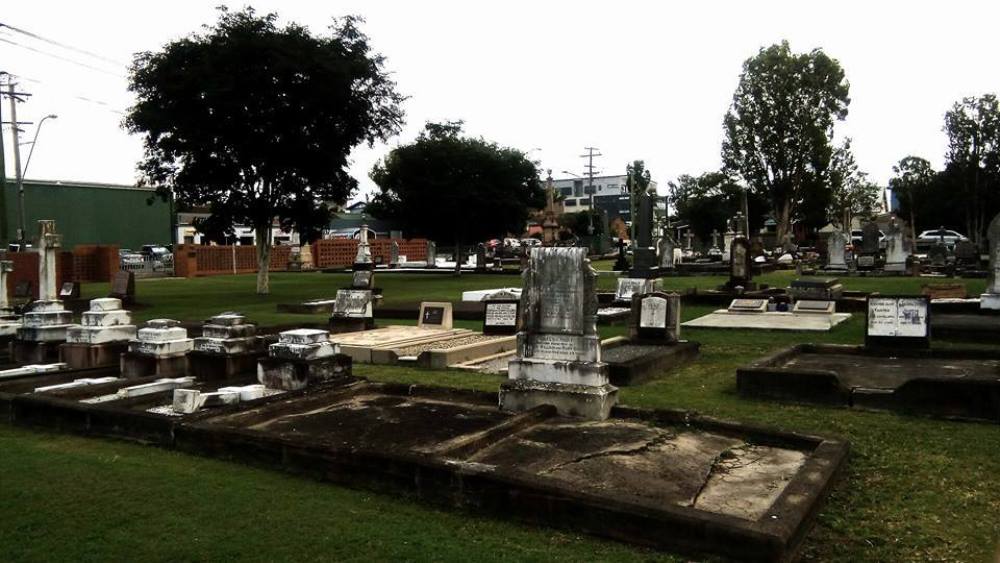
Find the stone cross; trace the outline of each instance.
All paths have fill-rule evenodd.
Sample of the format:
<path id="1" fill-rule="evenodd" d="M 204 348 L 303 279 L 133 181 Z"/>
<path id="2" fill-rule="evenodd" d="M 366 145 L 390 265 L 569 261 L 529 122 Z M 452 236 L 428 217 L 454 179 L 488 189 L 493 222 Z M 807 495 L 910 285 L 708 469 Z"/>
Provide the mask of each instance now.
<path id="1" fill-rule="evenodd" d="M 685 234 L 684 236 L 686 240 L 686 249 L 691 251 L 692 247 L 692 241 L 695 235 L 693 233 L 690 229 L 687 229 Z"/>
<path id="2" fill-rule="evenodd" d="M 39 299 L 43 301 L 53 301 L 58 299 L 58 291 L 56 286 L 57 258 L 58 250 L 61 246 L 61 236 L 55 233 L 55 220 L 39 220 Z"/>
<path id="3" fill-rule="evenodd" d="M 362 224 L 359 234 L 359 242 L 355 259 L 355 265 L 368 265 L 372 264 L 372 258 L 368 241 L 368 224 Z"/>
<path id="4" fill-rule="evenodd" d="M 0 310 L 5 310 L 9 308 L 9 302 L 7 289 L 8 279 L 8 275 L 13 272 L 13 261 L 5 260 L 0 261 Z"/>
<path id="5" fill-rule="evenodd" d="M 718 238 L 721 234 L 716 230 L 718 229 L 713 229 L 712 234 L 711 232 L 712 240 L 712 247 L 714 248 L 718 248 Z"/>

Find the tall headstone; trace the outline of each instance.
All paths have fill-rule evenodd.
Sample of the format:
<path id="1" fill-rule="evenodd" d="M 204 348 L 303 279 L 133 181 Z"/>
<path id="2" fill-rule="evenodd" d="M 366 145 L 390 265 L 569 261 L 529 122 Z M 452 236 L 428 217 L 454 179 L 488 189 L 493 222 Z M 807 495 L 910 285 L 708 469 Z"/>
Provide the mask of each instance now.
<path id="1" fill-rule="evenodd" d="M 732 228 L 728 228 L 726 232 L 723 236 L 723 241 L 722 258 L 724 262 L 730 260 L 731 256 L 732 241 L 736 238 L 736 232 Z"/>
<path id="2" fill-rule="evenodd" d="M 390 243 L 390 247 L 389 268 L 398 268 L 400 261 L 400 250 L 398 242 L 399 241 L 393 240 Z"/>
<path id="3" fill-rule="evenodd" d="M 845 249 L 848 242 L 846 234 L 837 226 L 829 235 L 827 239 L 827 264 L 826 269 L 833 271 L 847 271 L 848 267 L 846 262 L 845 253 Z"/>
<path id="4" fill-rule="evenodd" d="M 942 268 L 947 265 L 948 252 L 948 248 L 944 237 L 946 230 L 944 226 L 940 226 L 938 232 L 938 239 L 930 249 L 928 255 L 932 267 Z"/>
<path id="5" fill-rule="evenodd" d="M 646 278 L 655 276 L 656 260 L 656 250 L 653 246 L 653 234 L 654 196 L 648 191 L 643 191 L 639 196 L 635 230 L 636 234 L 636 246 L 633 250 L 633 266 L 630 273 L 634 277 L 642 277 Z"/>
<path id="6" fill-rule="evenodd" d="M 369 270 L 374 269 L 374 264 L 368 239 L 369 230 L 367 224 L 362 224 L 359 234 L 359 242 L 353 268 L 355 270 Z"/>
<path id="7" fill-rule="evenodd" d="M 860 251 L 857 257 L 858 270 L 872 270 L 876 268 L 879 249 L 879 242 L 880 232 L 877 224 L 873 222 L 867 222 L 862 228 L 862 239 Z"/>
<path id="8" fill-rule="evenodd" d="M 61 236 L 55 232 L 55 220 L 39 220 L 39 300 L 46 301 L 53 301 L 58 299 L 56 279 L 57 275 L 57 258 L 58 250 L 61 246 Z"/>
<path id="9" fill-rule="evenodd" d="M 626 254 L 626 250 L 627 244 L 624 239 L 620 238 L 617 243 L 618 253 L 616 260 L 613 266 L 613 270 L 623 272 L 629 269 L 629 265 Z"/>
<path id="10" fill-rule="evenodd" d="M 746 238 L 742 236 L 738 236 L 733 241 L 731 246 L 730 267 L 730 276 L 728 284 L 729 290 L 740 286 L 749 290 L 752 277 L 752 257 L 750 241 Z"/>
<path id="11" fill-rule="evenodd" d="M 598 420 L 606 419 L 617 399 L 617 388 L 609 384 L 607 364 L 601 361 L 600 339 L 596 325 L 597 300 L 595 291 L 596 275 L 583 248 L 536 248 L 531 251 L 529 267 L 525 273 L 521 301 L 522 329 L 518 334 L 517 355 L 508 366 L 509 379 L 500 386 L 500 407 L 507 411 L 524 411 L 543 404 L 553 405 L 560 414 Z"/>
<path id="12" fill-rule="evenodd" d="M 437 253 L 436 250 L 436 244 L 433 240 L 428 240 L 426 244 L 426 268 L 436 268 Z"/>
<path id="13" fill-rule="evenodd" d="M 987 231 L 987 236 L 989 244 L 989 268 L 986 288 L 986 292 L 981 295 L 981 309 L 987 311 L 1000 312 L 1000 212 L 994 218 L 990 224 Z"/>
<path id="14" fill-rule="evenodd" d="M 675 245 L 668 232 L 664 232 L 662 237 L 660 238 L 658 246 L 659 260 L 658 265 L 661 270 L 671 270 L 675 267 L 674 260 L 674 253 Z"/>
<path id="15" fill-rule="evenodd" d="M 0 314 L 6 314 L 10 309 L 10 304 L 7 287 L 8 283 L 8 277 L 14 270 L 13 261 L 7 260 L 0 260 Z"/>
<path id="16" fill-rule="evenodd" d="M 897 272 L 902 273 L 906 271 L 906 264 L 909 253 L 904 247 L 904 231 L 895 219 L 890 224 L 887 230 L 885 238 L 886 245 L 885 254 L 885 263 L 884 270 L 888 272 Z"/>

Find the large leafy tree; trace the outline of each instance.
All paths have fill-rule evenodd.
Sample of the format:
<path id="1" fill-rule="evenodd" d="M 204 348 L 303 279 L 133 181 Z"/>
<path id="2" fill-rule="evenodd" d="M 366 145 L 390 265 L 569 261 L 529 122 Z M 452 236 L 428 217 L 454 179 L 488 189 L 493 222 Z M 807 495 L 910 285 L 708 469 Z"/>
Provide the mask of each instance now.
<path id="1" fill-rule="evenodd" d="M 706 172 L 699 176 L 683 175 L 679 176 L 676 181 L 669 182 L 670 198 L 676 210 L 679 219 L 688 223 L 692 231 L 703 241 L 708 241 L 712 230 L 724 232 L 728 223 L 737 213 L 742 211 L 742 200 L 744 188 L 726 174 L 719 172 Z M 756 232 L 762 227 L 767 205 L 766 200 L 758 194 L 750 193 L 748 199 L 749 224 L 752 231 Z"/>
<path id="2" fill-rule="evenodd" d="M 460 272 L 461 247 L 491 238 L 523 233 L 530 210 L 544 207 L 545 199 L 537 169 L 522 151 L 482 139 L 463 136 L 460 122 L 429 123 L 413 143 L 393 149 L 371 172 L 371 177 L 380 189 L 367 210 L 375 216 L 392 221 L 408 232 L 440 241 L 453 241 L 456 246 L 456 272 Z"/>
<path id="3" fill-rule="evenodd" d="M 779 240 L 789 231 L 806 198 L 815 195 L 817 187 L 825 185 L 823 179 L 833 154 L 832 140 L 835 121 L 846 118 L 849 101 L 849 85 L 840 64 L 818 49 L 802 54 L 792 53 L 787 41 L 764 49 L 746 61 L 730 108 L 724 119 L 725 140 L 721 146 L 725 172 L 742 179 L 753 191 L 766 195 L 769 201 Z"/>
<path id="4" fill-rule="evenodd" d="M 255 229 L 258 264 L 257 293 L 268 293 L 272 225 L 277 221 L 290 229 L 305 225 L 310 232 L 329 215 L 324 202 L 344 202 L 358 184 L 347 172 L 348 156 L 353 147 L 365 142 L 370 145 L 397 133 L 402 123 L 401 96 L 383 68 L 383 57 L 371 52 L 367 37 L 360 31 L 358 18 L 334 19 L 327 35 L 319 36 L 296 24 L 279 27 L 276 14 L 258 16 L 251 8 L 233 13 L 221 7 L 218 22 L 201 33 L 167 44 L 160 52 L 137 53 L 130 71 L 130 88 L 138 100 L 124 121 L 129 131 L 143 136 L 145 155 L 139 166 L 145 181 L 173 194 L 186 205 L 209 207 L 216 231 L 236 223 L 249 224 Z"/>
<path id="5" fill-rule="evenodd" d="M 944 129 L 948 136 L 947 168 L 953 168 L 961 180 L 961 191 L 957 194 L 965 204 L 965 226 L 968 236 L 977 243 L 981 242 L 984 230 L 988 222 L 1000 207 L 1000 104 L 995 94 L 987 94 L 980 97 L 967 97 L 954 104 L 951 110 L 946 113 Z"/>
<path id="6" fill-rule="evenodd" d="M 916 156 L 906 156 L 893 166 L 894 177 L 889 180 L 889 188 L 899 200 L 901 211 L 909 218 L 911 239 L 916 241 L 916 202 L 919 195 L 927 193 L 935 180 L 936 174 L 928 160 Z"/>
<path id="7" fill-rule="evenodd" d="M 829 219 L 843 225 L 845 229 L 849 229 L 854 217 L 872 218 L 876 214 L 879 207 L 881 188 L 869 180 L 867 173 L 861 171 L 857 165 L 851 147 L 851 139 L 846 139 L 843 144 L 835 149 L 826 175 L 830 191 Z"/>

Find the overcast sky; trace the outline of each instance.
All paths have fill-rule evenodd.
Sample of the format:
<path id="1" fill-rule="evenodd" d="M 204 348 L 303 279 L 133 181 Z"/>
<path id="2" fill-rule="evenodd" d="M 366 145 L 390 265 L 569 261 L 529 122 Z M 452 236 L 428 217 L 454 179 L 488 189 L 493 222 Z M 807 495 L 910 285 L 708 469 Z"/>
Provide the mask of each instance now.
<path id="1" fill-rule="evenodd" d="M 623 173 L 629 160 L 643 159 L 661 186 L 680 175 L 715 170 L 720 164 L 721 125 L 744 61 L 765 46 L 787 39 L 796 53 L 821 48 L 843 65 L 851 85 L 850 116 L 837 125 L 837 137 L 851 136 L 859 167 L 884 184 L 892 174 L 892 165 L 907 154 L 920 155 L 940 168 L 947 144 L 942 127 L 944 112 L 960 97 L 1000 91 L 999 2 L 803 2 L 520 2 L 404 2 L 356 1 L 312 2 L 253 2 L 259 12 L 277 11 L 283 21 L 295 21 L 323 34 L 332 15 L 359 14 L 367 20 L 364 28 L 405 95 L 406 128 L 388 144 L 356 149 L 351 170 L 365 190 L 374 190 L 367 171 L 392 146 L 411 141 L 428 120 L 464 119 L 467 132 L 527 151 L 558 177 L 563 169 L 582 174 L 584 146 L 600 147 L 599 169 L 606 174 Z M 170 2 L 34 2 L 5 2 L 0 22 L 102 57 L 95 57 L 0 28 L 0 70 L 21 76 L 19 89 L 34 95 L 18 107 L 18 120 L 36 121 L 52 112 L 60 117 L 45 122 L 27 177 L 132 184 L 141 144 L 119 126 L 131 99 L 126 89 L 126 64 L 135 52 L 155 49 L 215 21 L 215 1 L 174 0 Z M 4 128 L 8 177 L 13 177 L 9 129 Z M 36 129 L 28 124 L 22 142 L 30 141 Z M 2 119 L 9 121 L 9 105 L 4 101 Z M 223 2 L 237 9 L 246 4 Z M 22 160 L 31 146 L 22 146 Z"/>

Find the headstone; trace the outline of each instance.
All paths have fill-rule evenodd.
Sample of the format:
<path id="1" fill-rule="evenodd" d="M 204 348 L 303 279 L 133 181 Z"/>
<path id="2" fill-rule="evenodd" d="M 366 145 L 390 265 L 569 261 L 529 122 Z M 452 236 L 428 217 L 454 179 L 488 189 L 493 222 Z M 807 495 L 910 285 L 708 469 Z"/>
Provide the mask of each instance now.
<path id="1" fill-rule="evenodd" d="M 312 252 L 311 244 L 307 243 L 300 246 L 298 255 L 299 259 L 299 268 L 308 270 L 313 269 L 315 266 L 314 258 Z"/>
<path id="2" fill-rule="evenodd" d="M 337 353 L 327 331 L 312 329 L 297 329 L 281 332 L 277 342 L 269 346 L 268 357 L 258 360 L 258 382 L 268 388 L 288 391 L 302 389 L 313 384 L 351 375 L 352 362 L 349 356 Z"/>
<path id="3" fill-rule="evenodd" d="M 614 300 L 619 303 L 631 303 L 634 294 L 651 292 L 655 290 L 655 280 L 640 278 L 619 278 L 617 282 L 617 286 Z"/>
<path id="4" fill-rule="evenodd" d="M 124 305 L 128 306 L 134 302 L 135 292 L 135 274 L 131 271 L 119 271 L 114 276 L 112 281 L 111 290 L 109 297 L 120 299 Z"/>
<path id="5" fill-rule="evenodd" d="M 369 270 L 374 269 L 374 263 L 372 256 L 368 239 L 369 230 L 367 224 L 363 224 L 360 229 L 359 236 L 359 241 L 353 267 L 353 270 Z"/>
<path id="6" fill-rule="evenodd" d="M 7 312 L 10 308 L 10 301 L 8 295 L 8 277 L 14 270 L 13 261 L 7 260 L 0 260 L 0 312 Z"/>
<path id="7" fill-rule="evenodd" d="M 793 254 L 798 251 L 798 246 L 795 242 L 794 237 L 790 232 L 784 233 L 781 243 L 781 248 L 785 253 L 789 253 Z"/>
<path id="8" fill-rule="evenodd" d="M 843 291 L 843 287 L 838 278 L 807 278 L 805 279 L 797 279 L 791 282 L 788 292 L 794 300 L 830 300 L 835 301 L 841 298 Z"/>
<path id="9" fill-rule="evenodd" d="M 659 261 L 658 265 L 661 270 L 670 270 L 675 267 L 674 260 L 674 252 L 675 246 L 668 233 L 665 233 L 660 239 L 658 245 Z"/>
<path id="10" fill-rule="evenodd" d="M 633 298 L 632 305 L 630 328 L 630 338 L 634 341 L 648 341 L 667 344 L 677 342 L 680 335 L 680 296 L 675 293 L 653 292 L 638 294 Z"/>
<path id="11" fill-rule="evenodd" d="M 925 296 L 869 296 L 867 300 L 867 312 L 865 342 L 866 347 L 893 348 L 930 348 L 930 325 L 929 321 L 930 299 Z"/>
<path id="12" fill-rule="evenodd" d="M 731 256 L 731 250 L 732 242 L 736 237 L 736 233 L 730 228 L 723 236 L 723 242 L 724 246 L 722 250 L 722 261 L 729 261 Z"/>
<path id="13" fill-rule="evenodd" d="M 390 243 L 390 247 L 389 268 L 397 268 L 400 262 L 399 246 L 398 241 L 392 240 Z"/>
<path id="14" fill-rule="evenodd" d="M 418 328 L 436 328 L 449 330 L 453 328 L 453 308 L 451 302 L 422 302 L 420 306 L 418 322 Z"/>
<path id="15" fill-rule="evenodd" d="M 730 312 L 739 313 L 760 313 L 767 312 L 768 308 L 768 299 L 734 299 L 731 302 L 727 310 Z"/>
<path id="16" fill-rule="evenodd" d="M 981 302 L 980 306 L 982 310 L 1000 312 L 1000 212 L 993 219 L 987 230 L 987 235 L 989 251 L 989 266 L 988 275 L 985 293 L 981 295 Z"/>
<path id="17" fill-rule="evenodd" d="M 76 299 L 80 297 L 80 282 L 66 281 L 61 286 L 59 293 L 59 299 Z"/>
<path id="18" fill-rule="evenodd" d="M 714 249 L 719 248 L 718 246 L 719 238 L 720 234 L 717 229 L 713 229 L 712 234 L 711 232 L 712 242 L 712 248 Z"/>
<path id="19" fill-rule="evenodd" d="M 948 251 L 947 245 L 939 240 L 929 249 L 928 256 L 932 267 L 944 267 L 947 265 Z"/>
<path id="20" fill-rule="evenodd" d="M 910 253 L 904 247 L 905 239 L 903 231 L 898 222 L 894 219 L 887 229 L 885 240 L 886 244 L 885 255 L 886 253 L 884 270 L 888 272 L 899 272 L 901 273 L 906 271 L 906 263 Z"/>
<path id="21" fill-rule="evenodd" d="M 738 286 L 748 288 L 752 278 L 752 259 L 749 241 L 744 237 L 738 237 L 733 240 L 731 247 L 729 288 L 734 288 Z"/>
<path id="22" fill-rule="evenodd" d="M 496 294 L 484 300 L 484 314 L 483 335 L 509 335 L 516 334 L 520 328 L 519 300 L 510 298 L 499 298 Z"/>
<path id="23" fill-rule="evenodd" d="M 476 271 L 485 271 L 487 267 L 487 262 L 486 249 L 485 244 L 479 243 L 476 248 Z"/>
<path id="24" fill-rule="evenodd" d="M 620 238 L 617 243 L 618 253 L 616 261 L 612 268 L 616 271 L 623 272 L 629 269 L 629 265 L 626 254 L 626 250 L 627 244 L 624 239 Z"/>
<path id="25" fill-rule="evenodd" d="M 156 319 L 147 321 L 144 327 L 138 330 L 137 337 L 129 342 L 129 352 L 159 358 L 176 355 L 182 355 L 193 350 L 193 340 L 188 337 L 187 330 L 180 326 L 180 321 L 168 319 Z"/>
<path id="26" fill-rule="evenodd" d="M 247 321 L 244 315 L 234 312 L 225 312 L 207 319 L 202 328 L 202 336 L 194 339 L 193 344 L 193 349 L 198 352 L 221 355 L 231 355 L 251 353 L 256 352 L 261 349 L 262 341 L 256 334 L 256 324 Z"/>
<path id="27" fill-rule="evenodd" d="M 561 415 L 582 417 L 595 420 L 605 420 L 617 399 L 617 389 L 609 384 L 607 364 L 601 361 L 601 347 L 596 325 L 597 302 L 595 293 L 596 273 L 590 266 L 586 248 L 536 248 L 531 251 L 530 264 L 524 275 L 521 309 L 523 329 L 518 334 L 517 354 L 508 367 L 509 380 L 500 385 L 500 407 L 507 411 L 524 411 L 543 404 L 552 404 Z"/>
<path id="28" fill-rule="evenodd" d="M 72 325 L 72 313 L 65 309 L 63 302 L 59 300 L 56 284 L 56 261 L 57 251 L 61 244 L 61 235 L 55 234 L 55 222 L 47 219 L 39 222 L 39 300 L 32 303 L 30 311 L 24 314 L 21 328 L 17 328 L 17 340 L 21 342 L 19 349 L 15 351 L 15 361 L 21 362 L 21 356 L 27 358 L 36 357 L 44 347 L 41 343 L 53 343 L 65 341 L 67 332 Z"/>
<path id="29" fill-rule="evenodd" d="M 352 277 L 351 289 L 358 289 L 369 290 L 374 288 L 374 272 L 370 270 L 359 271 L 353 272 Z"/>
<path id="30" fill-rule="evenodd" d="M 654 195 L 648 191 L 644 191 L 638 195 L 637 215 L 635 224 L 636 246 L 633 250 L 633 266 L 630 274 L 635 277 L 653 277 L 657 263 L 656 256 L 656 250 L 653 246 Z"/>
<path id="31" fill-rule="evenodd" d="M 39 220 L 39 227 L 39 299 L 43 301 L 53 301 L 58 299 L 56 283 L 57 273 L 57 258 L 58 250 L 61 246 L 62 236 L 55 232 L 55 222 L 51 220 Z"/>
<path id="32" fill-rule="evenodd" d="M 792 313 L 818 314 L 832 314 L 836 312 L 836 302 L 827 300 L 798 300 L 793 306 Z"/>
<path id="33" fill-rule="evenodd" d="M 31 299 L 33 296 L 32 285 L 30 281 L 20 281 L 15 284 L 14 291 L 14 298 L 19 299 Z"/>
<path id="34" fill-rule="evenodd" d="M 67 343 L 78 344 L 96 345 L 117 342 L 124 342 L 136 338 L 136 327 L 133 323 L 130 312 L 123 309 L 121 300 L 114 298 L 100 298 L 91 300 L 89 310 L 81 314 L 81 324 L 72 326 L 67 329 Z"/>
<path id="35" fill-rule="evenodd" d="M 685 233 L 684 237 L 686 240 L 686 245 L 685 249 L 691 252 L 692 248 L 692 242 L 695 237 L 694 233 L 689 229 Z"/>
<path id="36" fill-rule="evenodd" d="M 426 268 L 436 268 L 437 253 L 436 252 L 436 244 L 433 240 L 428 240 L 426 244 Z"/>
<path id="37" fill-rule="evenodd" d="M 877 224 L 873 222 L 866 222 L 862 228 L 861 254 L 877 254 L 879 250 L 879 244 L 880 232 Z"/>
<path id="38" fill-rule="evenodd" d="M 968 240 L 961 240 L 955 243 L 954 252 L 956 265 L 967 267 L 976 267 L 979 265 L 980 257 L 979 251 L 975 244 Z"/>
<path id="39" fill-rule="evenodd" d="M 845 233 L 839 228 L 835 228 L 829 235 L 827 239 L 827 264 L 826 269 L 833 271 L 844 271 L 848 270 L 845 254 L 846 245 L 848 244 L 848 239 Z"/>

